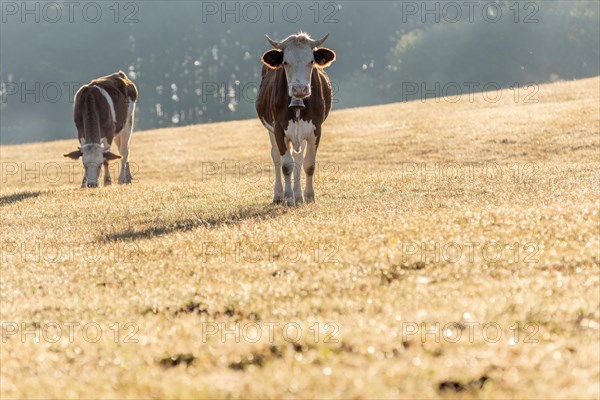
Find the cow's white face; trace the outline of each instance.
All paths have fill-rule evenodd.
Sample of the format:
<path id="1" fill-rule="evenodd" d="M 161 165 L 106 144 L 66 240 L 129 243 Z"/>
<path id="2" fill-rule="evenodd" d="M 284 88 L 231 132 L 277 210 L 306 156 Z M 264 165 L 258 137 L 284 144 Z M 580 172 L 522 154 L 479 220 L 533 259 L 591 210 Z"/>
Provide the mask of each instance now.
<path id="1" fill-rule="evenodd" d="M 324 68 L 329 66 L 335 59 L 336 55 L 332 50 L 325 48 L 313 49 L 310 39 L 302 35 L 296 35 L 288 38 L 281 43 L 280 48 L 270 50 L 265 53 L 262 58 L 264 64 L 273 69 L 284 68 L 288 86 L 288 93 L 290 97 L 301 99 L 308 98 L 311 94 L 311 80 L 313 68 L 316 67 Z"/>
<path id="2" fill-rule="evenodd" d="M 314 64 L 314 58 L 313 51 L 307 46 L 289 46 L 283 53 L 283 60 L 282 64 L 286 75 L 288 86 L 288 92 L 289 96 L 301 99 L 308 98 L 311 94 L 311 83 L 312 71 Z"/>
<path id="3" fill-rule="evenodd" d="M 81 147 L 82 160 L 84 167 L 84 174 L 86 181 L 88 187 L 98 187 L 98 182 L 101 170 L 101 167 L 104 160 L 104 148 L 99 144 L 91 143 L 93 144 L 86 144 Z"/>
<path id="4" fill-rule="evenodd" d="M 99 187 L 99 178 L 103 162 L 122 158 L 121 156 L 115 155 L 98 143 L 93 143 L 85 144 L 85 140 L 81 139 L 81 147 L 77 150 L 63 156 L 78 160 L 81 156 L 84 167 L 84 178 L 85 186 L 92 188 Z"/>

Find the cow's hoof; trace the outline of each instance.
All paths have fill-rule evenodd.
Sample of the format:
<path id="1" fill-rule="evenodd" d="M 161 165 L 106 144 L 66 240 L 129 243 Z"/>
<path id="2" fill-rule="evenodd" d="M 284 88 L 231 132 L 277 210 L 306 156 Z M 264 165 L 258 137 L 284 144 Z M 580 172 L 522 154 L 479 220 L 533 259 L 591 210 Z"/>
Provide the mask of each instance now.
<path id="1" fill-rule="evenodd" d="M 104 182 L 104 186 L 111 186 L 112 184 L 112 180 L 110 179 L 105 179 Z"/>
<path id="2" fill-rule="evenodd" d="M 131 184 L 131 178 L 129 177 L 120 177 L 119 180 L 119 184 L 123 185 L 124 184 Z"/>
<path id="3" fill-rule="evenodd" d="M 305 199 L 306 203 L 314 203 L 315 201 L 315 199 L 314 194 L 306 194 L 305 192 Z"/>
<path id="4" fill-rule="evenodd" d="M 287 206 L 291 207 L 295 205 L 294 198 L 293 196 L 286 196 L 284 199 L 283 204 Z"/>

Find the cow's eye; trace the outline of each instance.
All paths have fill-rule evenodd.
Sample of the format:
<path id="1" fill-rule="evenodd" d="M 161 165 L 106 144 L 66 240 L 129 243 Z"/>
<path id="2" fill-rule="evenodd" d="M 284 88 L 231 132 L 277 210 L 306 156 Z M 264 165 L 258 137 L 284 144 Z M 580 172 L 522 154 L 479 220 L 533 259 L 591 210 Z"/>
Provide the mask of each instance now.
<path id="1" fill-rule="evenodd" d="M 288 65 L 287 61 L 283 61 L 283 65 Z"/>

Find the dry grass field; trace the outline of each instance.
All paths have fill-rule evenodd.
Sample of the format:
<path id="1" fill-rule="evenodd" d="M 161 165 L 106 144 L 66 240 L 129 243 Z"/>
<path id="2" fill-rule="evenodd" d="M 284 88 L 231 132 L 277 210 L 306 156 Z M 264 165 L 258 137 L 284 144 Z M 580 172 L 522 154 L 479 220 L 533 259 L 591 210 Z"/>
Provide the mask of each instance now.
<path id="1" fill-rule="evenodd" d="M 0 227 L 2 234 L 1 299 L 1 398 L 598 398 L 600 394 L 599 188 L 600 146 L 600 78 L 540 86 L 532 104 L 506 90 L 495 104 L 478 95 L 455 102 L 443 99 L 334 111 L 324 126 L 315 183 L 316 203 L 289 208 L 272 204 L 270 145 L 267 133 L 257 119 L 134 133 L 131 144 L 133 185 L 80 189 L 81 167 L 61 156 L 76 147 L 76 139 L 3 147 Z"/>

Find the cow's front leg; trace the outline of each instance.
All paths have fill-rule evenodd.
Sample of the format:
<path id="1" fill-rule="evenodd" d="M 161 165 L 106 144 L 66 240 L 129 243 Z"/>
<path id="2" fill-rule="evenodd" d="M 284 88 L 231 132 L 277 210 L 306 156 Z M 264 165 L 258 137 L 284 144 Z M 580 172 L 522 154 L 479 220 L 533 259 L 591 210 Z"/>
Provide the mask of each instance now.
<path id="1" fill-rule="evenodd" d="M 275 175 L 274 189 L 273 204 L 280 204 L 283 200 L 283 188 L 281 180 L 281 156 L 279 152 L 276 140 L 273 132 L 269 132 L 272 147 L 271 152 L 274 168 Z"/>
<path id="2" fill-rule="evenodd" d="M 316 164 L 317 141 L 315 135 L 310 135 L 307 139 L 306 151 L 306 155 L 304 161 L 304 170 L 306 174 L 306 180 L 305 191 L 304 193 L 306 202 L 310 203 L 315 201 L 315 198 L 313 184 L 313 177 L 315 172 Z"/>
<path id="3" fill-rule="evenodd" d="M 288 206 L 293 206 L 295 203 L 294 197 L 294 193 L 292 189 L 292 175 L 294 168 L 294 159 L 291 154 L 289 149 L 287 149 L 282 158 L 282 170 L 284 178 L 285 187 L 284 192 L 284 204 Z"/>
<path id="4" fill-rule="evenodd" d="M 302 203 L 303 199 L 301 181 L 301 174 L 303 163 L 304 151 L 306 146 L 306 142 L 303 142 L 298 153 L 294 152 L 293 154 L 294 164 L 294 169 L 293 173 L 294 177 L 294 183 L 293 188 L 295 200 L 296 203 Z"/>
<path id="5" fill-rule="evenodd" d="M 291 176 L 294 169 L 294 160 L 290 152 L 289 142 L 285 137 L 283 129 L 278 123 L 274 129 L 274 135 L 282 164 L 281 168 L 284 178 L 284 190 L 283 201 L 285 205 L 292 206 L 294 205 L 294 193 L 292 190 Z"/>
<path id="6" fill-rule="evenodd" d="M 104 160 L 106 161 L 103 161 L 104 171 L 104 186 L 109 186 L 113 183 L 112 182 L 110 174 L 108 161 Z"/>

